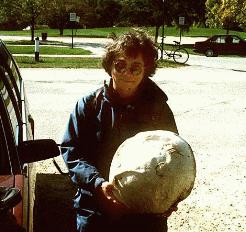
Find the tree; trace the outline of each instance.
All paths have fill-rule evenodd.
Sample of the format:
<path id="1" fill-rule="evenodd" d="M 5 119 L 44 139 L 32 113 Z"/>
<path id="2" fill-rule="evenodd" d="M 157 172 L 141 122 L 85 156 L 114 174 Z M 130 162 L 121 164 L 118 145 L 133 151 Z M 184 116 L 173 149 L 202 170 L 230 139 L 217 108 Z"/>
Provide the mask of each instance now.
<path id="1" fill-rule="evenodd" d="M 8 0 L 0 0 L 0 27 L 3 29 L 22 29 L 24 26 L 25 28 L 25 22 L 23 22 L 22 15 L 22 1 Z"/>
<path id="2" fill-rule="evenodd" d="M 119 19 L 121 23 L 129 26 L 145 26 L 150 25 L 150 19 L 152 15 L 152 12 L 150 8 L 149 7 L 149 1 L 147 0 L 122 0 L 121 2 L 122 8 Z"/>
<path id="3" fill-rule="evenodd" d="M 42 0 L 23 0 L 22 7 L 23 7 L 23 11 L 22 16 L 23 14 L 23 20 L 29 24 L 31 28 L 31 40 L 34 41 L 34 35 L 35 27 L 37 20 L 37 19 L 40 15 L 42 7 L 41 8 L 42 2 Z"/>
<path id="4" fill-rule="evenodd" d="M 118 2 L 114 0 L 102 0 L 104 1 L 100 1 L 96 10 L 97 16 L 98 14 L 99 21 L 103 22 L 102 25 L 103 26 L 113 26 L 117 20 L 119 16 L 119 14 L 121 10 L 121 4 Z"/>
<path id="5" fill-rule="evenodd" d="M 166 15 L 167 13 L 165 22 L 169 25 L 174 24 L 178 27 L 179 27 L 179 18 L 180 16 L 185 17 L 185 23 L 184 27 L 188 30 L 194 23 L 200 23 L 205 22 L 205 0 L 182 0 L 184 1 L 176 0 L 172 1 L 168 0 L 165 1 L 166 8 L 165 6 Z"/>
<path id="6" fill-rule="evenodd" d="M 207 20 L 206 22 L 208 26 L 213 27 L 221 27 L 226 29 L 228 34 L 230 29 L 237 29 L 246 25 L 246 2 L 243 0 L 207 0 L 206 2 L 207 16 Z"/>
<path id="7" fill-rule="evenodd" d="M 151 24 L 155 26 L 155 41 L 157 44 L 157 40 L 159 35 L 159 29 L 164 23 L 164 9 L 163 0 L 157 0 L 155 1 L 150 1 L 149 3 L 152 10 L 152 15 L 150 19 L 151 23 Z"/>
<path id="8" fill-rule="evenodd" d="M 237 17 L 236 18 L 238 22 L 240 27 L 243 28 L 244 31 L 246 31 L 246 1 L 244 0 L 240 0 L 239 2 L 238 0 L 238 5 L 237 5 L 239 10 L 238 11 Z"/>
<path id="9" fill-rule="evenodd" d="M 77 14 L 77 9 L 81 1 L 77 0 L 42 0 L 44 5 L 43 7 L 44 11 L 42 15 L 43 20 L 52 28 L 58 28 L 60 32 L 60 35 L 63 35 L 64 28 L 71 26 L 69 20 L 69 13 L 73 12 Z"/>
<path id="10" fill-rule="evenodd" d="M 206 18 L 207 16 L 206 24 L 210 27 L 215 28 L 220 26 L 218 17 L 219 17 L 218 13 L 220 6 L 220 2 L 217 0 L 207 0 L 205 4 L 206 6 Z"/>
<path id="11" fill-rule="evenodd" d="M 195 22 L 196 23 L 205 23 L 205 0 L 182 0 L 184 1 L 176 0 L 149 0 L 150 7 L 152 11 L 152 19 L 156 27 L 156 31 L 155 40 L 157 40 L 158 33 L 160 26 L 164 24 L 165 25 L 170 26 L 175 25 L 179 28 L 179 16 L 181 16 L 185 17 L 185 25 L 184 27 L 188 30 L 191 25 Z"/>
<path id="12" fill-rule="evenodd" d="M 245 25 L 246 19 L 246 2 L 241 0 L 223 0 L 222 3 L 221 7 L 219 11 L 219 15 L 221 16 L 220 21 L 224 28 L 228 30 L 227 31 L 228 33 L 230 29 L 236 29 L 241 26 Z"/>

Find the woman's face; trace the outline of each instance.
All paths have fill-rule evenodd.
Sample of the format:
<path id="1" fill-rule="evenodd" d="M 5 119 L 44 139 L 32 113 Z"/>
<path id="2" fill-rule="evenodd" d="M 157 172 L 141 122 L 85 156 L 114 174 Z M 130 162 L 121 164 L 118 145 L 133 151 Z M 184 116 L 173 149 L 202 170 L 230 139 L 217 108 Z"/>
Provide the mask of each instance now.
<path id="1" fill-rule="evenodd" d="M 113 63 L 112 67 L 111 74 L 113 81 L 113 87 L 118 94 L 123 98 L 129 98 L 133 96 L 134 96 L 139 85 L 143 79 L 144 77 L 144 63 L 143 59 L 142 54 L 138 54 L 135 58 L 129 57 L 128 57 L 124 54 L 117 56 Z"/>

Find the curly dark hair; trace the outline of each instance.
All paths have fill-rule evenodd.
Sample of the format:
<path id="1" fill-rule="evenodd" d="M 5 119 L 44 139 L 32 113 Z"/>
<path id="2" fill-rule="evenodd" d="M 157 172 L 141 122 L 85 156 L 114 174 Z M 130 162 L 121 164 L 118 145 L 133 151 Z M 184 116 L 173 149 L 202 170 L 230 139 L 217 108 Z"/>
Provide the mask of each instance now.
<path id="1" fill-rule="evenodd" d="M 157 55 L 157 49 L 154 42 L 148 34 L 141 30 L 135 30 L 137 29 L 127 32 L 118 37 L 115 37 L 111 43 L 106 46 L 106 53 L 102 60 L 102 65 L 106 72 L 111 76 L 112 64 L 116 57 L 122 53 L 126 54 L 126 56 L 134 58 L 141 53 L 144 61 L 145 71 L 144 77 L 150 77 L 154 75 L 157 65 L 156 61 Z"/>

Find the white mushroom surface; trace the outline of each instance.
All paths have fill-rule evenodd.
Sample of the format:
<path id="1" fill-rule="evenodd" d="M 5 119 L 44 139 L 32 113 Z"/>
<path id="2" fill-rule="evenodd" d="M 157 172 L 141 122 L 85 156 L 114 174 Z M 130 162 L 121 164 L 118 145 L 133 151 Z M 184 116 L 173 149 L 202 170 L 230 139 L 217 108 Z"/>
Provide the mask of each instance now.
<path id="1" fill-rule="evenodd" d="M 196 173 L 196 165 L 194 156 L 190 146 L 181 136 L 169 131 L 157 130 L 151 131 L 141 132 L 126 140 L 120 145 L 115 154 L 111 163 L 109 181 L 113 182 L 114 185 L 117 190 L 114 194 L 118 200 L 134 211 L 140 213 L 148 213 L 161 214 L 165 212 L 174 204 L 185 199 L 190 193 L 194 185 Z"/>

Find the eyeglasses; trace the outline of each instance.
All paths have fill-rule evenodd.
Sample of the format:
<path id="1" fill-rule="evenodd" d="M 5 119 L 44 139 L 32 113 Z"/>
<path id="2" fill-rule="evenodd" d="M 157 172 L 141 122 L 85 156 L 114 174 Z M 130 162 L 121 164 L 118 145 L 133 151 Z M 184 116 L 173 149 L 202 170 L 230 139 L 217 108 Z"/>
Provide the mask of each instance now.
<path id="1" fill-rule="evenodd" d="M 119 74 L 123 74 L 127 72 L 128 69 L 132 75 L 136 76 L 140 75 L 143 71 L 144 68 L 142 64 L 137 62 L 132 63 L 130 66 L 131 67 L 128 67 L 127 62 L 124 60 L 118 60 L 114 62 L 114 67 L 115 71 L 119 73 Z"/>

